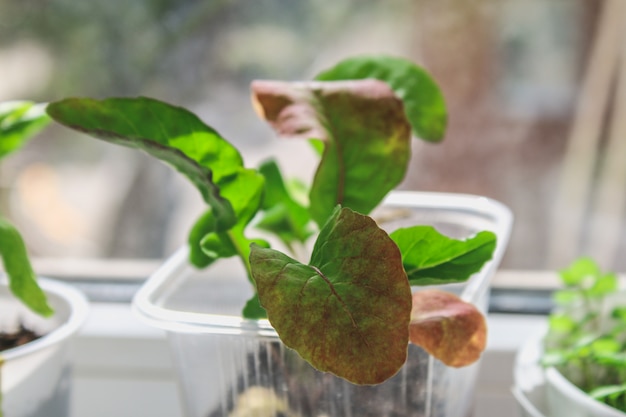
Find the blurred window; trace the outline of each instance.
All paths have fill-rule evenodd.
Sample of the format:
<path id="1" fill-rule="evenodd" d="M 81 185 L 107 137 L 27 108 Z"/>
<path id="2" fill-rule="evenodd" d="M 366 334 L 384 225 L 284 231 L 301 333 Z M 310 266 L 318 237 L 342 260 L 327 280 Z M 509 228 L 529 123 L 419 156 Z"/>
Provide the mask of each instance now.
<path id="1" fill-rule="evenodd" d="M 480 194 L 510 205 L 517 219 L 503 268 L 528 270 L 561 268 L 577 256 L 591 253 L 606 267 L 626 271 L 626 257 L 617 256 L 624 250 L 624 198 L 626 187 L 625 129 L 618 122 L 624 119 L 626 67 L 623 62 L 625 17 L 623 1 L 545 0 L 321 0 L 307 3 L 284 0 L 242 1 L 89 0 L 81 3 L 67 0 L 0 0 L 0 100 L 21 99 L 48 101 L 67 96 L 150 96 L 190 108 L 243 151 L 251 165 L 278 151 L 284 169 L 293 176 L 309 177 L 316 163 L 301 145 L 277 143 L 269 129 L 252 113 L 248 85 L 253 78 L 305 79 L 342 58 L 359 53 L 385 53 L 409 57 L 429 69 L 441 86 L 448 102 L 450 122 L 446 140 L 437 146 L 414 141 L 414 154 L 404 189 Z M 59 128 L 51 128 L 30 143 L 23 152 L 8 159 L 0 171 L 0 205 L 20 226 L 35 257 L 161 259 L 184 243 L 188 229 L 203 208 L 198 194 L 169 168 L 134 151 L 112 147 Z"/>

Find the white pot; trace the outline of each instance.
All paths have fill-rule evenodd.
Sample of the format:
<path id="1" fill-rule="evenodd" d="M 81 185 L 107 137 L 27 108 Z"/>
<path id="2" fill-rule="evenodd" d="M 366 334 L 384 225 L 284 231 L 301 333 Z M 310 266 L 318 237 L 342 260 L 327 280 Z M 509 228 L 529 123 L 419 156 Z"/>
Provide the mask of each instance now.
<path id="1" fill-rule="evenodd" d="M 543 369 L 539 362 L 543 353 L 542 342 L 545 330 L 527 341 L 519 351 L 516 359 L 514 371 L 514 384 L 513 393 L 516 398 L 524 416 L 543 417 L 626 417 L 626 414 L 616 409 L 594 399 L 569 381 L 556 369 L 552 367 Z"/>
<path id="2" fill-rule="evenodd" d="M 150 278 L 137 294 L 133 302 L 134 310 L 144 320 L 153 325 L 167 330 L 177 369 L 185 413 L 189 417 L 217 417 L 238 416 L 244 402 L 271 410 L 263 413 L 244 415 L 325 417 L 410 416 L 464 417 L 471 414 L 477 365 L 459 369 L 449 368 L 411 344 L 408 361 L 396 376 L 378 386 L 355 386 L 339 378 L 315 370 L 294 352 L 284 347 L 267 320 L 243 320 L 239 314 L 253 292 L 238 259 L 228 259 L 203 271 L 194 270 L 187 262 L 187 249 L 182 249 Z M 512 223 L 512 215 L 506 207 L 489 199 L 464 195 L 404 192 L 390 194 L 383 207 L 410 224 L 432 224 L 444 233 L 457 238 L 467 237 L 481 230 L 492 230 L 498 235 L 498 244 L 492 261 L 466 283 L 445 286 L 486 312 L 489 290 L 489 281 L 504 253 Z M 388 229 L 398 228 L 399 224 L 391 224 Z"/>
<path id="3" fill-rule="evenodd" d="M 88 302 L 82 294 L 71 286 L 47 279 L 40 279 L 39 281 L 56 313 L 50 318 L 42 318 L 26 308 L 10 294 L 6 283 L 0 284 L 0 327 L 7 328 L 21 322 L 44 336 L 25 345 L 4 351 L 0 355 L 4 361 L 1 368 L 2 400 L 2 409 L 5 417 L 67 417 L 69 413 L 70 387 L 71 377 L 69 345 L 72 337 L 87 318 Z"/>

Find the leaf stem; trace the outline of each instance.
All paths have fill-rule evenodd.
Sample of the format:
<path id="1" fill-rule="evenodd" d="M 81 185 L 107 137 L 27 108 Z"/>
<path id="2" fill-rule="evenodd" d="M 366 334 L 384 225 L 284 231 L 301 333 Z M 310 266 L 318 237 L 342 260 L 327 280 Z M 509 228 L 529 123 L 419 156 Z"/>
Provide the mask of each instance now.
<path id="1" fill-rule="evenodd" d="M 254 278 L 253 280 L 249 258 L 250 249 L 242 247 L 239 241 L 235 238 L 232 229 L 226 232 L 229 238 L 231 243 L 235 249 L 238 255 L 242 262 L 247 274 L 248 279 L 256 289 Z"/>

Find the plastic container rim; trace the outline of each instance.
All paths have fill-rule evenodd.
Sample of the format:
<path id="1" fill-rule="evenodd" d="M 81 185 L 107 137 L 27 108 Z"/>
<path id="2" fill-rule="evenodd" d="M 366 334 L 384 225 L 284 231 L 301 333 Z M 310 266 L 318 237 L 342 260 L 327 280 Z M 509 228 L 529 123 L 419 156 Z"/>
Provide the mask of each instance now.
<path id="1" fill-rule="evenodd" d="M 183 272 L 189 266 L 187 262 L 188 249 L 185 245 L 175 252 L 144 284 L 135 295 L 132 302 L 133 312 L 143 321 L 155 327 L 174 332 L 203 333 L 209 332 L 234 333 L 254 332 L 258 334 L 273 337 L 277 335 L 267 320 L 250 320 L 239 317 L 171 310 L 157 305 L 152 301 L 161 288 L 171 277 Z M 513 219 L 512 213 L 508 207 L 493 199 L 476 195 L 432 192 L 395 191 L 389 194 L 382 204 L 388 207 L 398 207 L 442 210 L 446 211 L 465 212 L 488 219 L 494 225 L 491 229 L 498 237 L 496 249 L 491 260 L 478 275 L 491 275 L 501 260 L 509 240 Z M 489 284 L 488 280 L 481 280 L 476 276 L 469 280 L 461 298 L 468 300 L 486 289 Z"/>

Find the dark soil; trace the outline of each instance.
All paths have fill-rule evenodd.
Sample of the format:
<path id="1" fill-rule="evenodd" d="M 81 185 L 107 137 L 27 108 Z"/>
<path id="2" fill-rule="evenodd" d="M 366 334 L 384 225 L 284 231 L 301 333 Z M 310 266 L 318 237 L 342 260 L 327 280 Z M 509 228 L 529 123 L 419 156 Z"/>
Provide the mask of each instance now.
<path id="1" fill-rule="evenodd" d="M 235 367 L 242 369 L 236 380 L 225 384 L 226 391 L 221 403 L 214 409 L 208 412 L 207 417 L 225 417 L 231 415 L 252 415 L 247 413 L 248 409 L 239 402 L 243 397 L 250 399 L 250 403 L 257 407 L 267 401 L 262 415 L 269 417 L 330 417 L 351 415 L 355 417 L 413 417 L 434 416 L 439 417 L 448 415 L 444 397 L 448 391 L 448 382 L 443 365 L 435 364 L 431 371 L 434 375 L 429 388 L 427 380 L 429 357 L 425 352 L 413 345 L 409 346 L 408 367 L 404 374 L 398 374 L 381 386 L 356 386 L 333 376 L 316 371 L 306 363 L 294 352 L 271 341 L 260 346 L 257 351 L 248 353 L 245 365 Z M 429 389 L 432 403 L 428 404 Z"/>
<path id="2" fill-rule="evenodd" d="M 21 322 L 17 331 L 11 332 L 0 332 L 0 351 L 2 351 L 22 345 L 37 339 L 43 335 L 41 335 L 27 328 L 26 328 Z"/>

